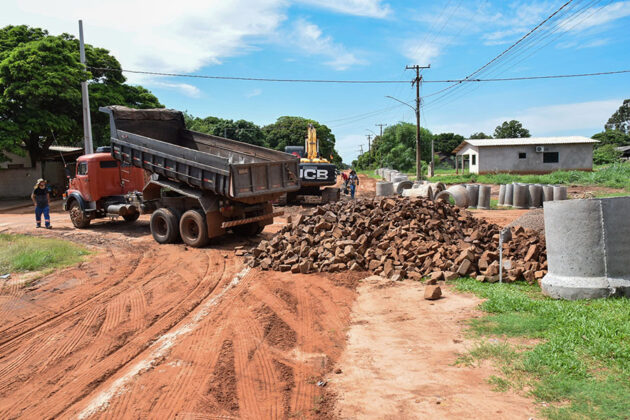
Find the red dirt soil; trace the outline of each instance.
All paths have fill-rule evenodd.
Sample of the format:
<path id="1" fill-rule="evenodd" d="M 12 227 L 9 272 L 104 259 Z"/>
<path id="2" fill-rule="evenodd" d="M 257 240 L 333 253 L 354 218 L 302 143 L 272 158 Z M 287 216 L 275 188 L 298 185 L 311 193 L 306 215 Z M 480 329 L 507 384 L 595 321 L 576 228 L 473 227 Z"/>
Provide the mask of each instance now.
<path id="1" fill-rule="evenodd" d="M 250 246 L 261 240 L 228 237 L 205 249 L 192 249 L 181 244 L 160 246 L 152 240 L 145 215 L 134 224 L 106 220 L 95 222 L 89 229 L 77 230 L 57 207 L 52 212 L 53 231 L 35 229 L 31 208 L 0 215 L 0 231 L 67 239 L 87 246 L 93 253 L 82 263 L 24 284 L 15 273 L 12 280 L 0 280 L 0 418 L 226 418 L 335 418 L 335 388 L 317 386 L 318 381 L 333 376 L 332 369 L 344 353 L 352 308 L 357 296 L 355 288 L 365 273 L 295 275 L 245 269 L 241 258 L 234 256 L 234 245 Z M 432 361 L 438 371 L 451 362 L 452 348 L 430 340 L 422 343 L 424 351 L 446 355 Z M 373 195 L 376 181 L 362 176 L 358 196 Z M 447 298 L 431 307 L 447 319 L 451 316 Z M 461 367 L 460 375 L 482 378 L 487 372 Z M 424 304 L 412 306 L 418 319 L 428 316 Z M 459 337 L 464 327 L 457 323 L 444 337 Z M 268 237 L 283 224 L 281 220 L 267 227 L 262 237 Z M 480 392 L 492 393 L 489 384 L 473 382 Z M 413 361 L 418 354 L 400 356 L 400 366 Z M 364 394 L 379 392 L 366 381 Z M 465 309 L 465 317 L 477 313 L 470 303 Z M 501 410 L 513 413 L 508 399 Z M 442 384 L 448 387 L 451 379 L 446 375 Z M 399 328 L 395 319 L 387 328 Z M 467 395 L 462 393 L 461 402 L 466 405 Z M 470 416 L 476 414 L 471 400 Z M 381 299 L 391 299 L 384 292 Z M 398 378 L 389 377 L 394 385 Z"/>

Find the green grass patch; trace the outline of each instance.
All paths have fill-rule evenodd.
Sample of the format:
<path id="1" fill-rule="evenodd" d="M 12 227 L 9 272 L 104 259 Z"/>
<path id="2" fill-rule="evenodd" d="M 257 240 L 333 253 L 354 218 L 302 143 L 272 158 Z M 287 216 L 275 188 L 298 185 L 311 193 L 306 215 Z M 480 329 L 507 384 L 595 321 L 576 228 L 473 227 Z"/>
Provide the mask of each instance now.
<path id="1" fill-rule="evenodd" d="M 355 171 L 359 174 L 362 174 L 367 176 L 370 178 L 381 180 L 381 177 L 377 175 L 376 176 L 375 170 L 359 170 Z"/>
<path id="2" fill-rule="evenodd" d="M 0 273 L 21 272 L 34 271 L 62 267 L 74 264 L 81 261 L 83 257 L 89 253 L 86 249 L 70 242 L 58 239 L 35 237 L 24 235 L 0 234 Z"/>
<path id="3" fill-rule="evenodd" d="M 618 163 L 612 165 L 597 167 L 591 172 L 581 171 L 557 171 L 549 174 L 531 175 L 523 175 L 502 173 L 498 174 L 470 174 L 450 175 L 440 174 L 436 179 L 446 184 L 467 183 L 502 184 L 514 182 L 552 184 L 577 185 L 592 185 L 603 186 L 611 188 L 623 188 L 630 192 L 630 163 Z"/>
<path id="4" fill-rule="evenodd" d="M 492 359 L 501 367 L 502 375 L 489 380 L 497 390 L 503 390 L 509 387 L 520 389 L 526 386 L 537 400 L 553 403 L 542 409 L 542 414 L 551 419 L 629 419 L 630 413 L 630 300 L 625 298 L 615 298 L 586 301 L 559 301 L 544 297 L 538 288 L 523 283 L 503 284 L 480 283 L 472 279 L 461 279 L 456 281 L 457 290 L 474 293 L 486 299 L 480 308 L 489 314 L 470 322 L 472 332 L 485 340 L 460 360 L 464 363 L 484 359 Z M 521 337 L 535 339 L 535 344 L 525 347 L 508 344 L 507 337 Z M 501 338 L 491 341 L 487 340 L 487 336 Z"/>

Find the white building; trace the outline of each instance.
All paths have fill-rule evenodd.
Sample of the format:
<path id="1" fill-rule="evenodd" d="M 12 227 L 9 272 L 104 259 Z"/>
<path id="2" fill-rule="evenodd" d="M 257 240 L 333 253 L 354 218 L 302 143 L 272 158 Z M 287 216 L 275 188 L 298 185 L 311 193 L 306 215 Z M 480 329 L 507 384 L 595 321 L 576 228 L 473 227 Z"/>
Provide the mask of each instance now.
<path id="1" fill-rule="evenodd" d="M 559 170 L 580 170 L 591 171 L 593 164 L 593 145 L 599 141 L 588 138 L 577 136 L 570 136 L 566 137 L 540 137 L 501 139 L 466 139 L 452 152 L 456 154 L 457 169 L 467 167 L 471 173 L 519 173 L 524 174 L 547 173 Z"/>

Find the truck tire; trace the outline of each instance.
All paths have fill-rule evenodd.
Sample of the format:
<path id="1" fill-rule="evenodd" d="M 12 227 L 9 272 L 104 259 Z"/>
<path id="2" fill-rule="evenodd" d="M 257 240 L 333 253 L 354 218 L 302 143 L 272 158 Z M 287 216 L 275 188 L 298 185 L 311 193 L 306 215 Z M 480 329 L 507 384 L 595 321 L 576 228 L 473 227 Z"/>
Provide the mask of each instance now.
<path id="1" fill-rule="evenodd" d="M 87 228 L 90 224 L 91 220 L 85 213 L 81 208 L 80 204 L 75 200 L 73 200 L 70 206 L 69 213 L 72 222 L 75 227 L 81 229 Z"/>
<path id="2" fill-rule="evenodd" d="M 177 217 L 169 208 L 160 208 L 151 214 L 150 225 L 151 232 L 155 241 L 161 244 L 167 244 L 177 242 L 179 235 L 179 229 Z"/>
<path id="3" fill-rule="evenodd" d="M 208 242 L 208 230 L 205 216 L 200 210 L 187 210 L 181 217 L 179 224 L 180 235 L 183 241 L 188 245 L 194 247 L 204 247 Z"/>

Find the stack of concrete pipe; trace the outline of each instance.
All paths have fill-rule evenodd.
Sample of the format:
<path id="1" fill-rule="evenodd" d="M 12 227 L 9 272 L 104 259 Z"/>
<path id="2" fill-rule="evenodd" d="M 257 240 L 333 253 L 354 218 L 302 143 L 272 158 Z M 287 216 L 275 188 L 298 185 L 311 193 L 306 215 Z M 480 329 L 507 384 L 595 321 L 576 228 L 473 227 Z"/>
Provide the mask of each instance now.
<path id="1" fill-rule="evenodd" d="M 535 184 L 517 183 L 500 185 L 498 206 L 507 207 L 513 207 L 518 209 L 537 208 L 543 207 L 543 202 L 567 200 L 567 186 L 559 186 Z"/>

